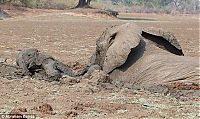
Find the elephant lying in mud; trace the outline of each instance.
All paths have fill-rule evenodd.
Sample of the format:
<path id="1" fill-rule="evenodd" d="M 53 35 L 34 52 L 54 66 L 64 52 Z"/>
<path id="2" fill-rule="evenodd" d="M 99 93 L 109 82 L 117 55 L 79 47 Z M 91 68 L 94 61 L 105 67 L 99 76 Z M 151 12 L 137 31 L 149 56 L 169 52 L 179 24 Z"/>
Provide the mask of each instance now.
<path id="1" fill-rule="evenodd" d="M 192 57 L 182 56 L 184 55 L 180 46 L 174 35 L 168 32 L 163 32 L 162 30 L 140 29 L 137 25 L 128 23 L 118 26 L 114 26 L 104 31 L 96 43 L 96 51 L 92 57 L 90 62 L 90 66 L 95 65 L 99 65 L 103 71 L 110 75 L 114 82 L 119 82 L 124 83 L 124 86 L 128 86 L 129 88 L 142 89 L 146 89 L 150 90 L 154 92 L 162 92 L 167 89 L 189 90 L 196 90 L 194 92 L 200 96 L 199 89 L 200 74 L 199 73 L 199 62 L 198 58 Z"/>
<path id="2" fill-rule="evenodd" d="M 78 71 L 73 70 L 73 69 L 50 56 L 35 49 L 24 49 L 18 54 L 16 63 L 22 71 L 22 75 L 26 75 L 33 76 L 39 74 L 45 75 L 50 80 L 57 80 L 63 75 L 68 75 L 73 77 L 82 76 L 87 72 L 89 75 L 96 67 L 101 70 L 107 75 L 109 75 L 109 79 L 113 79 L 111 83 L 117 86 L 122 86 L 135 89 L 145 89 L 149 90 L 153 92 L 158 92 L 174 94 L 175 96 L 186 95 L 195 96 L 200 97 L 200 89 L 199 84 L 200 78 L 199 69 L 199 58 L 184 56 L 182 49 L 177 40 L 173 34 L 169 32 L 165 32 L 161 30 L 147 29 L 143 29 L 139 27 L 135 24 L 128 23 L 121 25 L 112 27 L 105 30 L 99 38 L 96 43 L 96 50 L 90 60 L 88 64 Z M 3 70 L 0 69 L 0 74 L 4 74 Z M 14 67 L 9 67 L 12 69 L 17 69 Z M 0 62 L 0 68 L 2 64 Z M 16 74 L 13 70 L 14 75 Z"/>
<path id="3" fill-rule="evenodd" d="M 72 69 L 67 65 L 66 65 L 50 56 L 45 53 L 39 51 L 39 50 L 32 48 L 28 49 L 24 49 L 17 55 L 16 62 L 20 69 L 21 67 L 22 69 L 22 75 L 26 75 L 31 76 L 35 75 L 37 73 L 41 74 L 42 73 L 50 80 L 60 80 L 58 79 L 62 77 L 62 75 L 68 75 L 72 77 L 76 77 L 82 75 L 84 72 L 84 70 L 76 71 Z"/>

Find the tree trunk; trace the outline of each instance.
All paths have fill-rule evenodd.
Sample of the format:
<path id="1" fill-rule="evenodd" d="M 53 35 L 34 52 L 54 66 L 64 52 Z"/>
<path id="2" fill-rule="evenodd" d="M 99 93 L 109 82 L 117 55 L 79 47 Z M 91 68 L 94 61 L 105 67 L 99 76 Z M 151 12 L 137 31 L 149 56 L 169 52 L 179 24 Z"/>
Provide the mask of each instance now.
<path id="1" fill-rule="evenodd" d="M 79 0 L 79 2 L 77 6 L 74 8 L 90 8 L 90 5 L 89 7 L 90 3 L 91 0 Z"/>

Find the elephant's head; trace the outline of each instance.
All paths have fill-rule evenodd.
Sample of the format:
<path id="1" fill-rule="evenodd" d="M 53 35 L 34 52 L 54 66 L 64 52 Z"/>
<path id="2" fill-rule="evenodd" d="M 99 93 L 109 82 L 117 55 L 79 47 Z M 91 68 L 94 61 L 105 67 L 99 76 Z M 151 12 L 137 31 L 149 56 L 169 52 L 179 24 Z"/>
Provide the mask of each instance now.
<path id="1" fill-rule="evenodd" d="M 23 49 L 18 55 L 16 59 L 17 59 L 16 62 L 19 67 L 26 69 L 28 69 L 35 65 L 38 57 L 39 51 L 36 49 L 31 48 L 29 49 Z"/>
<path id="2" fill-rule="evenodd" d="M 131 51 L 131 49 L 137 46 L 140 42 L 140 38 L 142 31 L 134 24 L 127 23 L 119 26 L 114 26 L 109 29 L 108 29 L 105 31 L 103 33 L 97 41 L 96 54 L 96 58 L 95 63 L 101 66 L 102 70 L 103 70 L 107 73 L 109 73 L 114 69 L 120 66 L 125 63 L 128 56 Z"/>

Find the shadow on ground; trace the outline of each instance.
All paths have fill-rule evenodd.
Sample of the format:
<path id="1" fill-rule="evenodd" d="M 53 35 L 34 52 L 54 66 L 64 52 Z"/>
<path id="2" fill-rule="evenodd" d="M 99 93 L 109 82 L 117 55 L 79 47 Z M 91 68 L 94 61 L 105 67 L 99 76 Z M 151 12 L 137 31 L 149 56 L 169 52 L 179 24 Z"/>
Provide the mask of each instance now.
<path id="1" fill-rule="evenodd" d="M 119 20 L 136 20 L 141 21 L 139 20 L 144 21 L 157 21 L 154 19 L 149 19 L 143 18 L 139 18 L 125 17 L 118 17 Z"/>

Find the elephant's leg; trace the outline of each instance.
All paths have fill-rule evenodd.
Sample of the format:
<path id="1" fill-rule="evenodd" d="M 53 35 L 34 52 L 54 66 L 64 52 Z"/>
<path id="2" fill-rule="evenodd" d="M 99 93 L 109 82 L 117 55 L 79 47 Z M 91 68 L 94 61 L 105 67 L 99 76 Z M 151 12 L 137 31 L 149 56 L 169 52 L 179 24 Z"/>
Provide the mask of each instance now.
<path id="1" fill-rule="evenodd" d="M 45 62 L 45 63 L 42 64 L 44 69 L 47 76 L 50 80 L 59 80 L 60 76 L 61 78 L 61 73 L 59 72 L 60 71 L 55 69 L 55 63 L 57 62 L 51 59 L 47 59 Z"/>
<path id="2" fill-rule="evenodd" d="M 73 70 L 73 69 L 66 65 L 61 62 L 57 61 L 55 63 L 55 68 L 61 72 L 62 72 L 63 75 L 68 75 L 72 77 L 75 77 L 83 75 L 86 71 L 86 68 L 84 68 L 78 71 Z"/>
<path id="3" fill-rule="evenodd" d="M 23 63 L 23 60 L 19 61 L 17 61 L 17 66 L 18 66 L 23 69 L 21 70 L 20 74 L 18 71 L 19 74 L 26 76 L 30 76 L 31 74 L 31 73 L 28 69 L 27 65 L 24 61 Z"/>

